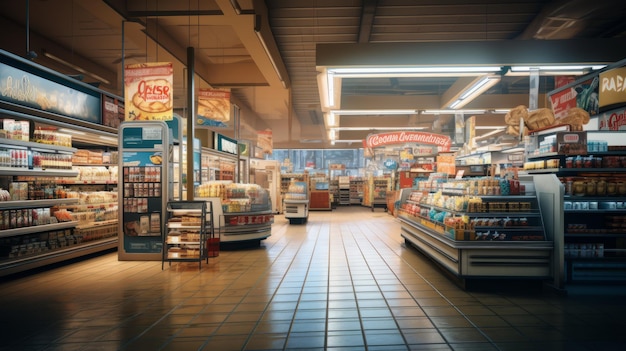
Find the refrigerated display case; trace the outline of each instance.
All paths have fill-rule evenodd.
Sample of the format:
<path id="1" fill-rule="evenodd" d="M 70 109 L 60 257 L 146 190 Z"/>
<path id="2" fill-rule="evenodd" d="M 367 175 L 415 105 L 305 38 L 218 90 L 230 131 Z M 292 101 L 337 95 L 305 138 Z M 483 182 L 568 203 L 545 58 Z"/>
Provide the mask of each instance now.
<path id="1" fill-rule="evenodd" d="M 119 185 L 122 196 L 119 201 L 122 216 L 119 222 L 119 233 L 121 234 L 118 247 L 118 259 L 123 260 L 162 260 L 163 230 L 165 226 L 167 202 L 173 200 L 173 169 L 172 164 L 173 146 L 169 128 L 164 122 L 150 121 L 131 121 L 122 123 L 119 136 Z"/>
<path id="2" fill-rule="evenodd" d="M 285 218 L 289 220 L 290 224 L 302 224 L 308 221 L 309 204 L 308 189 L 308 182 L 292 181 L 288 187 L 283 200 L 284 204 Z"/>
<path id="3" fill-rule="evenodd" d="M 553 256 L 553 233 L 547 230 L 539 199 L 542 195 L 541 191 L 537 193 L 534 179 L 530 177 L 520 177 L 520 182 L 526 189 L 526 193 L 506 194 L 497 192 L 506 184 L 494 179 L 458 181 L 432 190 L 401 189 L 401 206 L 398 210 L 398 217 L 401 223 L 401 234 L 406 243 L 416 248 L 454 275 L 463 280 L 473 278 L 530 278 L 544 280 L 552 278 L 554 273 Z M 486 193 L 473 190 L 478 188 L 494 190 Z M 474 182 L 478 182 L 491 185 L 473 186 Z"/>
<path id="4" fill-rule="evenodd" d="M 254 159 L 250 161 L 251 168 L 250 171 L 250 179 L 252 184 L 257 184 L 266 189 L 269 193 L 272 205 L 272 209 L 274 213 L 282 213 L 282 204 L 280 190 L 280 183 L 281 179 L 280 174 L 280 165 L 278 161 L 270 160 L 256 160 Z"/>
<path id="5" fill-rule="evenodd" d="M 221 215 L 216 219 L 219 226 L 218 233 L 221 245 L 238 244 L 247 246 L 254 245 L 260 245 L 261 241 L 265 239 L 271 235 L 271 226 L 274 220 L 269 193 L 267 190 L 256 184 L 239 184 L 227 181 L 205 183 L 198 187 L 195 200 L 214 201 L 219 200 L 219 209 L 214 204 L 214 212 L 217 216 L 221 210 Z"/>
<path id="6" fill-rule="evenodd" d="M 200 184 L 205 184 L 212 181 L 235 181 L 235 175 L 237 162 L 237 158 L 231 155 L 226 154 L 209 148 L 203 147 L 201 150 L 201 157 Z"/>

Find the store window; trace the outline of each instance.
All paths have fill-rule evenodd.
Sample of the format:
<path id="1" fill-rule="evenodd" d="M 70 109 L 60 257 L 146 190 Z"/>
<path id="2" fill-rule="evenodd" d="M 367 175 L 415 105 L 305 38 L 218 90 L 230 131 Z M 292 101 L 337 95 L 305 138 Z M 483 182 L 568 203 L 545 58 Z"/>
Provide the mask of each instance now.
<path id="1" fill-rule="evenodd" d="M 287 172 L 301 173 L 305 171 L 324 171 L 328 170 L 330 164 L 344 164 L 348 175 L 359 176 L 365 166 L 365 161 L 362 149 L 274 149 L 272 155 L 265 156 L 269 160 L 277 160 L 283 165 L 289 165 L 290 169 L 284 170 Z"/>

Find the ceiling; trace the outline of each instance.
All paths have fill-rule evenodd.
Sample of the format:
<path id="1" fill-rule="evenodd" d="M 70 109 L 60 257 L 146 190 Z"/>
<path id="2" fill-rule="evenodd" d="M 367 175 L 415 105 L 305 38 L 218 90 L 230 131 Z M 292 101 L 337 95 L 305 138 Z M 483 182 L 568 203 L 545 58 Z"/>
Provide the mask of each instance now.
<path id="1" fill-rule="evenodd" d="M 622 1 L 540 0 L 481 1 L 453 0 L 265 0 L 158 0 L 28 0 L 0 2 L 0 47 L 24 57 L 31 51 L 36 54 L 35 61 L 66 74 L 80 74 L 85 82 L 99 82 L 100 88 L 122 95 L 122 68 L 124 64 L 157 61 L 169 61 L 175 64 L 175 109 L 183 116 L 187 116 L 186 73 L 189 47 L 194 48 L 193 63 L 196 72 L 195 87 L 231 88 L 235 105 L 241 108 L 240 127 L 223 133 L 242 139 L 255 139 L 257 130 L 272 129 L 275 148 L 310 148 L 359 147 L 358 143 L 330 144 L 318 84 L 317 45 L 335 45 L 332 50 L 348 51 L 352 44 L 444 43 L 578 39 L 624 38 L 626 31 L 626 3 Z M 462 80 L 458 77 L 420 78 L 384 77 L 374 78 L 342 79 L 340 96 L 342 108 L 388 108 L 410 105 L 413 109 L 440 108 L 445 97 L 452 94 Z M 446 116 L 413 114 L 395 116 L 363 115 L 341 118 L 341 127 L 368 127 L 373 130 L 339 132 L 338 139 L 360 140 L 378 128 L 418 126 L 436 130 Z M 504 76 L 500 82 L 483 94 L 483 98 L 470 107 L 487 109 L 512 107 L 528 103 L 529 78 Z M 490 114 L 478 118 L 478 125 L 501 123 L 502 115 Z M 554 89 L 554 77 L 540 77 L 540 94 Z M 571 56 L 601 49 L 584 47 L 572 52 L 560 53 Z M 63 59 L 64 63 L 53 60 L 49 56 Z"/>

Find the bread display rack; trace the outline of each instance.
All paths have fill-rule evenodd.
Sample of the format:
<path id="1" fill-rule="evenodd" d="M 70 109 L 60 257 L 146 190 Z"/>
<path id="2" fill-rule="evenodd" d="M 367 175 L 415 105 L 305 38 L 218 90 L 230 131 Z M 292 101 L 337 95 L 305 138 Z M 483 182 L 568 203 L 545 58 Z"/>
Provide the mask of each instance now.
<path id="1" fill-rule="evenodd" d="M 167 212 L 168 216 L 166 224 L 166 233 L 164 237 L 162 263 L 162 270 L 166 261 L 171 265 L 171 262 L 198 262 L 199 268 L 203 267 L 201 262 L 205 259 L 208 264 L 207 240 L 214 235 L 213 227 L 210 220 L 212 211 L 212 203 L 205 201 L 170 201 L 167 205 Z"/>

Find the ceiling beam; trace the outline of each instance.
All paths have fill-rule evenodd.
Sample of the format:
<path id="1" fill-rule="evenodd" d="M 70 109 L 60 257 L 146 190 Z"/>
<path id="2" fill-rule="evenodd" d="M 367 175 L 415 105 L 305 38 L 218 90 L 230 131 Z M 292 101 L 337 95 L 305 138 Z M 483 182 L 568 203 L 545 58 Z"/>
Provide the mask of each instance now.
<path id="1" fill-rule="evenodd" d="M 376 11 L 377 5 L 377 0 L 364 0 L 362 6 L 358 38 L 358 43 L 368 43 L 369 41 L 374 19 L 374 15 Z"/>
<path id="2" fill-rule="evenodd" d="M 558 64 L 591 63 L 604 64 L 616 62 L 626 57 L 626 45 L 623 45 L 623 38 L 607 39 L 588 39 L 556 40 L 510 40 L 475 42 L 364 43 L 322 43 L 316 45 L 316 65 L 330 67 L 406 65 L 410 66 L 429 65 L 441 66 L 448 65 L 471 65 Z"/>

